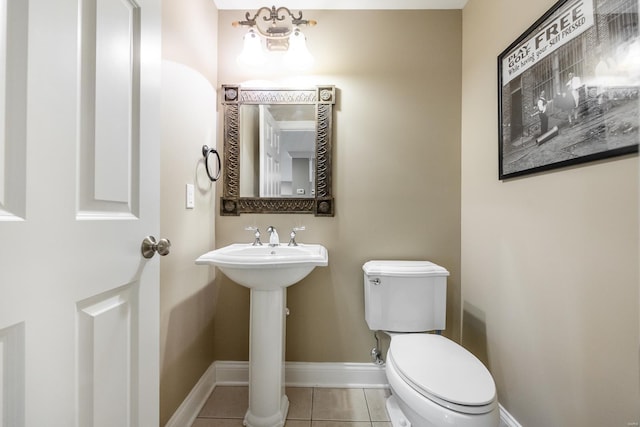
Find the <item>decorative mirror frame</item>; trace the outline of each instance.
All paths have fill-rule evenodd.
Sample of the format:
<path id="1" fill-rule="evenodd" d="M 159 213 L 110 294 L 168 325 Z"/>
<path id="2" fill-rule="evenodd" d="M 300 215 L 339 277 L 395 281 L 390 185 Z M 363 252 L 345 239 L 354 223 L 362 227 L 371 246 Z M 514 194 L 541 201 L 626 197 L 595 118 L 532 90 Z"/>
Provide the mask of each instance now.
<path id="1" fill-rule="evenodd" d="M 225 216 L 236 216 L 242 213 L 312 213 L 316 216 L 334 216 L 334 199 L 332 195 L 332 164 L 331 160 L 332 140 L 333 107 L 336 95 L 334 86 L 318 86 L 308 89 L 244 88 L 239 85 L 222 85 L 222 102 L 224 118 L 223 176 L 223 194 L 220 201 L 220 215 Z M 239 111 L 242 104 L 302 104 L 315 106 L 316 126 L 315 152 L 316 156 L 315 187 L 315 194 L 313 198 L 282 198 L 240 197 L 240 120 Z"/>

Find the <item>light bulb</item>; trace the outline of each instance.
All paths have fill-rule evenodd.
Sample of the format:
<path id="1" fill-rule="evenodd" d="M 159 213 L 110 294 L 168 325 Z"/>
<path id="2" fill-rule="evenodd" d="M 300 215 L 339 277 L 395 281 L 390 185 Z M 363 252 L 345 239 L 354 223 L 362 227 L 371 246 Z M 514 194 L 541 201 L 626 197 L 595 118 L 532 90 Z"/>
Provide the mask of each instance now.
<path id="1" fill-rule="evenodd" d="M 308 50 L 306 44 L 306 39 L 303 33 L 297 28 L 296 28 L 289 39 L 289 49 L 285 54 L 283 60 L 285 65 L 290 68 L 299 70 L 309 68 L 314 63 L 314 59 Z"/>
<path id="2" fill-rule="evenodd" d="M 255 33 L 253 29 L 250 29 L 244 37 L 244 44 L 243 49 L 237 59 L 240 64 L 254 67 L 264 65 L 266 61 L 266 57 L 262 48 L 260 37 Z"/>

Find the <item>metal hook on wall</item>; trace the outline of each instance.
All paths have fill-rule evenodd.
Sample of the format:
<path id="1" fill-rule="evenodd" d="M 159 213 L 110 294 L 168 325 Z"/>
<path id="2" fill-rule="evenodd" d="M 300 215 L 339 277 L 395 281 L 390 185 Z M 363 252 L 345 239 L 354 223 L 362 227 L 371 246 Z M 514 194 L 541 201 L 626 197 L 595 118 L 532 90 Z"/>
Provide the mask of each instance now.
<path id="1" fill-rule="evenodd" d="M 211 148 L 204 144 L 202 148 L 202 153 L 205 159 L 205 168 L 208 176 L 211 181 L 214 182 L 218 180 L 220 175 L 221 169 L 221 160 L 219 154 L 215 148 Z M 210 154 L 215 154 L 217 162 L 217 172 L 214 177 L 210 170 L 208 162 Z"/>

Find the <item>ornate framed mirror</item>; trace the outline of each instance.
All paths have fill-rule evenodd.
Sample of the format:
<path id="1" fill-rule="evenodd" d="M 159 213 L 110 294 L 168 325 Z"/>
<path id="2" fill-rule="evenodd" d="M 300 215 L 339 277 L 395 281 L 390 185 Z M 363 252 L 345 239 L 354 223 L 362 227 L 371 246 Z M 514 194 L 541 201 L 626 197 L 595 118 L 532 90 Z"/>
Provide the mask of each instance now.
<path id="1" fill-rule="evenodd" d="M 223 142 L 223 194 L 220 201 L 220 212 L 222 216 L 238 215 L 242 213 L 312 213 L 317 216 L 334 216 L 334 200 L 332 194 L 331 171 L 333 107 L 336 95 L 334 86 L 318 86 L 306 89 L 246 88 L 239 85 L 223 85 L 221 94 L 224 119 Z"/>

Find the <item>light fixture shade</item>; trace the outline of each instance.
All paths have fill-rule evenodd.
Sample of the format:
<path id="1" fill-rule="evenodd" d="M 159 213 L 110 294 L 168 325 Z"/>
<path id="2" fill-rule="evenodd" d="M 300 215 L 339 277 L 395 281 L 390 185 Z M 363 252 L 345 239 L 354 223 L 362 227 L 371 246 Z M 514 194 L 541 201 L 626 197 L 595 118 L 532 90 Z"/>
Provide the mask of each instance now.
<path id="1" fill-rule="evenodd" d="M 306 44 L 306 37 L 297 27 L 289 38 L 289 49 L 285 54 L 283 60 L 286 66 L 293 69 L 305 69 L 310 67 L 314 63 L 314 59 L 308 50 Z"/>
<path id="2" fill-rule="evenodd" d="M 243 49 L 237 59 L 240 64 L 251 66 L 260 66 L 265 64 L 267 59 L 263 50 L 260 37 L 255 33 L 253 29 L 250 29 L 244 37 L 244 44 Z"/>

